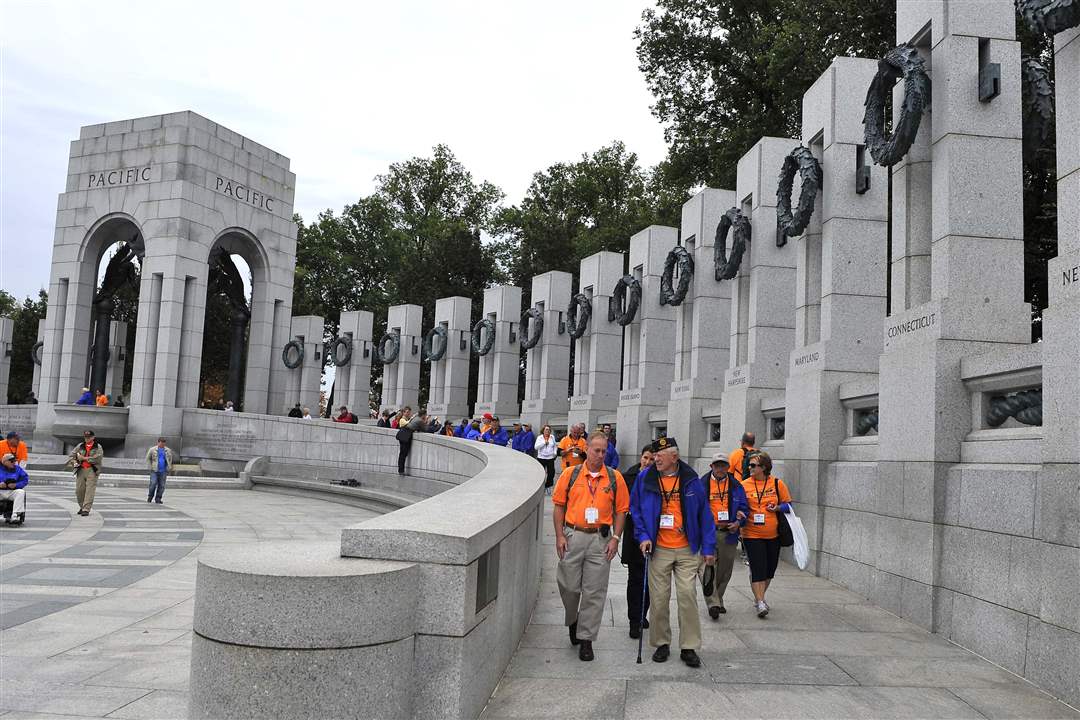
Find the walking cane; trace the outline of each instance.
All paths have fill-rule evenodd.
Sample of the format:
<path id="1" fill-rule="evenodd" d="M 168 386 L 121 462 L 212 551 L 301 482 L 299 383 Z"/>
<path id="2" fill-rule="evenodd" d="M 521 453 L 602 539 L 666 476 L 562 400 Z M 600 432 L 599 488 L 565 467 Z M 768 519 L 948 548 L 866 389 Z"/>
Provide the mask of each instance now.
<path id="1" fill-rule="evenodd" d="M 642 651 L 644 631 L 643 629 L 645 617 L 645 601 L 648 585 L 648 577 L 649 559 L 652 552 L 644 553 L 645 564 L 644 573 L 645 576 L 643 586 L 641 601 L 641 615 L 638 628 L 642 628 L 639 638 L 638 649 L 636 663 L 642 665 Z"/>

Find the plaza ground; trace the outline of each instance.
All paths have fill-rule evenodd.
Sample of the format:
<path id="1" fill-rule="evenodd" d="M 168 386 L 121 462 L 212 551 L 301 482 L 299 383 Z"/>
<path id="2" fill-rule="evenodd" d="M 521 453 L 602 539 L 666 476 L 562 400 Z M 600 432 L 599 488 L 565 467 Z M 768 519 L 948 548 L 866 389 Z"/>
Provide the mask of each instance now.
<path id="1" fill-rule="evenodd" d="M 702 668 L 692 671 L 674 656 L 665 665 L 651 663 L 647 643 L 642 665 L 635 664 L 637 642 L 627 637 L 624 567 L 613 566 L 607 612 L 593 663 L 580 663 L 568 641 L 554 575 L 553 531 L 547 513 L 541 594 L 528 629 L 482 718 L 753 718 L 757 717 L 886 718 L 1080 718 L 1079 714 L 1016 676 L 869 603 L 839 586 L 784 565 L 768 596 L 774 611 L 763 622 L 754 615 L 744 567 L 738 566 L 727 594 L 728 613 L 714 623 L 700 604 L 703 628 Z M 79 518 L 70 487 L 40 486 L 30 489 L 26 526 L 0 529 L 0 719 L 59 717 L 185 718 L 197 554 L 209 547 L 265 541 L 338 540 L 340 529 L 374 514 L 326 501 L 262 492 L 222 490 L 169 490 L 162 505 L 146 504 L 143 490 L 101 489 L 91 517 Z"/>

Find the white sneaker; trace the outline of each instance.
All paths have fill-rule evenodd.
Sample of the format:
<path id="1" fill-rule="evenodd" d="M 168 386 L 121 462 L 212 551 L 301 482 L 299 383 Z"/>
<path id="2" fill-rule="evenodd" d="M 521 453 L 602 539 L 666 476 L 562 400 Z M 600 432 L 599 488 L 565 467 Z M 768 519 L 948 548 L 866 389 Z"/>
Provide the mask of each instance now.
<path id="1" fill-rule="evenodd" d="M 767 604 L 763 601 L 757 601 L 755 604 L 755 609 L 756 607 L 758 617 L 763 618 L 767 616 L 769 612 L 769 608 Z"/>

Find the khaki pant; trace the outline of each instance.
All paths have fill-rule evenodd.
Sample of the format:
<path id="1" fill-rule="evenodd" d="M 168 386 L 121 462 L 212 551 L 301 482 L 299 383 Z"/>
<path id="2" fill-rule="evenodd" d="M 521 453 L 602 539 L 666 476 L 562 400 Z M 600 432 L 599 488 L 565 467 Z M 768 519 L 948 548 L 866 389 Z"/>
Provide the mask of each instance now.
<path id="1" fill-rule="evenodd" d="M 76 475 L 76 501 L 82 511 L 90 512 L 95 497 L 98 474 L 91 468 L 79 468 Z"/>
<path id="2" fill-rule="evenodd" d="M 714 590 L 712 595 L 706 598 L 708 607 L 724 607 L 723 597 L 732 574 L 735 561 L 739 554 L 738 549 L 738 543 L 728 545 L 725 541 L 727 531 L 717 532 Z M 704 573 L 705 563 L 704 558 L 700 559 L 700 571 Z"/>
<path id="3" fill-rule="evenodd" d="M 701 646 L 701 630 L 697 604 L 699 556 L 686 547 L 677 549 L 654 547 L 649 564 L 650 622 L 650 646 L 671 645 L 670 610 L 671 576 L 674 576 L 677 602 L 680 638 L 680 649 L 698 650 Z"/>
<path id="4" fill-rule="evenodd" d="M 565 533 L 568 541 L 565 556 L 558 564 L 557 581 L 565 612 L 565 623 L 568 627 L 577 621 L 576 635 L 579 639 L 593 641 L 597 639 L 605 608 L 611 563 L 605 557 L 604 548 L 607 541 L 597 533 L 585 533 L 566 528 Z"/>

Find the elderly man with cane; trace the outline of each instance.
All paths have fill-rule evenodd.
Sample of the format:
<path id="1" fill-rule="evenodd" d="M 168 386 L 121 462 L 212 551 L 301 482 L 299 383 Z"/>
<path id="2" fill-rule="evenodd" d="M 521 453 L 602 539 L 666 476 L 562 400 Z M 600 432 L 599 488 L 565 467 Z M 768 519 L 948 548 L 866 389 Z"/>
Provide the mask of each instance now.
<path id="1" fill-rule="evenodd" d="M 650 600 L 650 644 L 656 648 L 652 657 L 654 662 L 664 663 L 670 655 L 671 631 L 669 613 L 672 577 L 676 587 L 681 651 L 680 657 L 687 666 L 697 668 L 702 665 L 696 651 L 701 648 L 701 630 L 697 604 L 697 582 L 700 554 L 708 566 L 715 562 L 716 530 L 706 489 L 693 469 L 679 458 L 678 446 L 674 438 L 662 437 L 653 443 L 653 465 L 634 483 L 630 505 L 635 534 L 642 552 L 648 560 L 648 580 Z"/>
<path id="2" fill-rule="evenodd" d="M 618 470 L 603 465 L 608 439 L 600 433 L 588 440 L 585 463 L 566 468 L 557 481 L 552 495 L 556 550 L 558 558 L 557 582 L 564 607 L 571 645 L 579 646 L 579 659 L 586 662 L 594 659 L 592 644 L 597 638 L 605 609 L 611 561 L 616 556 L 629 504 L 629 497 L 623 477 Z"/>

